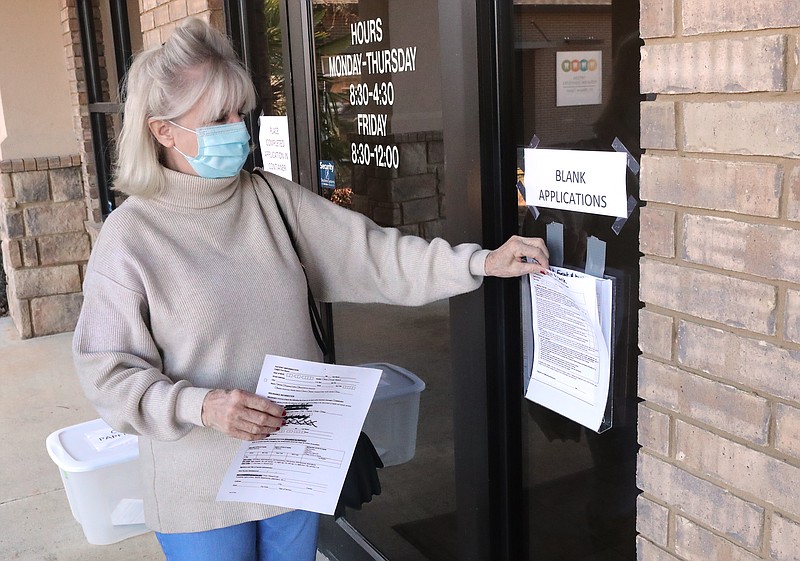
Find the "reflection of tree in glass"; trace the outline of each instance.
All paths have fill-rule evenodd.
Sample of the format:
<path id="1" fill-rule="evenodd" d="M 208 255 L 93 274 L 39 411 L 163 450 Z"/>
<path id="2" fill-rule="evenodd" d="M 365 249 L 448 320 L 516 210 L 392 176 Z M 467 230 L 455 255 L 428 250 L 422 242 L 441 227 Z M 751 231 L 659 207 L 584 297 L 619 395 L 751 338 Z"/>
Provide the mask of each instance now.
<path id="1" fill-rule="evenodd" d="M 321 158 L 334 162 L 336 189 L 326 191 L 324 195 L 340 206 L 350 207 L 352 200 L 352 169 L 349 144 L 346 139 L 350 123 L 347 118 L 342 119 L 342 113 L 350 107 L 348 93 L 341 79 L 336 80 L 322 75 L 321 58 L 344 53 L 350 46 L 349 24 L 358 20 L 358 14 L 352 5 L 332 1 L 316 0 L 314 4 L 314 35 L 316 52 L 318 97 L 320 125 L 320 142 Z"/>
<path id="2" fill-rule="evenodd" d="M 271 106 L 264 108 L 264 115 L 286 115 L 285 78 L 283 64 L 281 26 L 280 28 L 280 13 L 278 0 L 265 0 L 263 5 L 265 25 L 265 39 L 267 46 L 267 61 L 269 72 L 270 91 L 267 95 L 271 101 L 267 103 Z"/>
<path id="3" fill-rule="evenodd" d="M 358 19 L 357 8 L 337 1 L 314 0 L 313 22 L 315 54 L 317 60 L 318 78 L 317 82 L 319 111 L 320 159 L 334 161 L 337 188 L 332 190 L 324 190 L 324 195 L 340 206 L 350 207 L 352 202 L 350 154 L 345 137 L 348 132 L 342 130 L 341 112 L 348 108 L 346 91 L 342 91 L 341 84 L 321 75 L 320 57 L 344 53 L 350 45 L 349 24 Z M 285 75 L 281 27 L 280 0 L 263 0 L 264 32 L 264 42 L 266 46 L 266 54 L 260 61 L 266 66 L 264 80 L 257 82 L 262 99 L 263 115 L 286 115 Z"/>

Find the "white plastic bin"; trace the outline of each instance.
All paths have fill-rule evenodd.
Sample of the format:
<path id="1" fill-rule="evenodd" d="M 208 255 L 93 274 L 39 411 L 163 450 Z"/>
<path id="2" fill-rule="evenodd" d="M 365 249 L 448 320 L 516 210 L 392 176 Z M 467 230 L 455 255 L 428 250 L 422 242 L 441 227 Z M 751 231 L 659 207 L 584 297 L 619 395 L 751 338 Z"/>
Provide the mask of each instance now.
<path id="1" fill-rule="evenodd" d="M 138 439 L 134 436 L 123 434 L 113 430 L 101 418 L 58 430 L 47 437 L 46 446 L 50 457 L 59 468 L 73 517 L 79 522 L 89 543 L 97 545 L 107 545 L 149 531 L 144 524 L 142 497 L 142 484 L 138 461 Z"/>
<path id="2" fill-rule="evenodd" d="M 385 466 L 397 465 L 411 460 L 415 454 L 420 395 L 425 388 L 425 383 L 414 374 L 400 367 L 385 363 L 370 363 L 361 366 L 382 369 L 382 376 L 364 424 L 363 430 L 371 439 Z"/>

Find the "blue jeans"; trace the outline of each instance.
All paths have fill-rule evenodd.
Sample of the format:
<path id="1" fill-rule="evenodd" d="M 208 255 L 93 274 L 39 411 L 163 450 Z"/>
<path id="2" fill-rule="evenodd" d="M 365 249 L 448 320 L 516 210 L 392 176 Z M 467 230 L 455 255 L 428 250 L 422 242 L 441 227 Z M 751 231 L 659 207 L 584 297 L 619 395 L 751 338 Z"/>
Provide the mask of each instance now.
<path id="1" fill-rule="evenodd" d="M 318 530 L 320 514 L 297 510 L 264 520 L 249 522 L 233 526 L 201 532 L 170 534 L 155 533 L 167 561 L 314 561 L 316 556 Z"/>

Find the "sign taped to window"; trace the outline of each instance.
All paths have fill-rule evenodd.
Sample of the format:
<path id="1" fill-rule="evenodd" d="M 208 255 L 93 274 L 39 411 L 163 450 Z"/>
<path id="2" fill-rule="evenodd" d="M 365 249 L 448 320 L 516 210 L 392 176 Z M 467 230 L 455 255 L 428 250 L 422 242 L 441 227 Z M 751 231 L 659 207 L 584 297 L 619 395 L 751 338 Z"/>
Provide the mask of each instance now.
<path id="1" fill-rule="evenodd" d="M 261 150 L 263 165 L 263 169 L 292 181 L 292 173 L 291 152 L 289 135 L 288 120 L 287 116 L 260 116 L 259 121 L 259 142 Z"/>
<path id="2" fill-rule="evenodd" d="M 612 152 L 573 150 L 531 149 L 526 148 L 524 152 L 525 162 L 525 180 L 526 202 L 529 206 L 549 208 L 617 217 L 628 217 L 626 189 L 626 173 L 627 159 L 624 153 Z"/>

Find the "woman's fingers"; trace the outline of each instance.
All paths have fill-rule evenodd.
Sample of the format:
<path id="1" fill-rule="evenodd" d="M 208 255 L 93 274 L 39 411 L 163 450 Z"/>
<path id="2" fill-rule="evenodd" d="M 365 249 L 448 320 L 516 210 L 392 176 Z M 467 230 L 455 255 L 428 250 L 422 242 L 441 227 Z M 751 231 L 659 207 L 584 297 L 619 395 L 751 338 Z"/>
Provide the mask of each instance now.
<path id="1" fill-rule="evenodd" d="M 540 238 L 526 238 L 518 236 L 513 236 L 500 247 L 489 254 L 486 259 L 485 272 L 487 276 L 504 277 L 515 277 L 531 273 L 546 271 L 549 267 L 549 254 L 545 242 Z"/>
<path id="2" fill-rule="evenodd" d="M 229 436 L 244 440 L 257 440 L 275 432 L 284 424 L 285 411 L 282 407 L 263 397 L 239 389 L 235 390 L 213 390 L 207 394 L 203 403 L 202 414 L 202 419 L 205 426 L 218 430 Z"/>
<path id="3" fill-rule="evenodd" d="M 244 407 L 251 410 L 261 412 L 273 417 L 282 417 L 284 414 L 284 408 L 268 399 L 258 395 L 237 389 L 231 391 L 232 399 L 239 403 Z"/>

